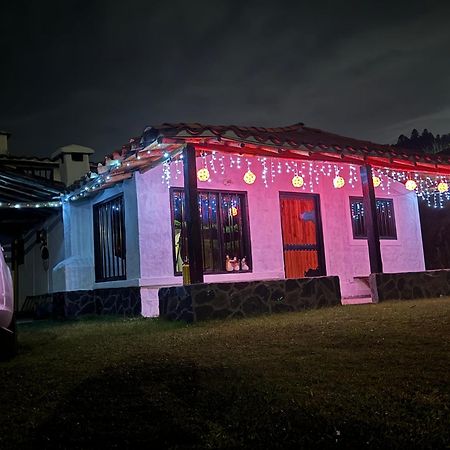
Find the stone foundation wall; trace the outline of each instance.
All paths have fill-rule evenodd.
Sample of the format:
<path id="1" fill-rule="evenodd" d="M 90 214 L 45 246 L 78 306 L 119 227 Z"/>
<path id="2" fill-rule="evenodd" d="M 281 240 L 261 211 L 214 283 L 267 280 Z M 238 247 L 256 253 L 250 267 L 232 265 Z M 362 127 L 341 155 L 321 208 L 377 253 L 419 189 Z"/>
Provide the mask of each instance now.
<path id="1" fill-rule="evenodd" d="M 337 305 L 341 305 L 341 297 L 339 280 L 338 276 L 295 279 L 288 279 L 242 282 L 214 283 L 195 284 L 191 285 L 160 288 L 158 293 L 160 316 L 170 320 L 181 320 L 189 322 L 211 319 L 217 319 L 252 316 L 262 314 L 296 311 Z"/>
<path id="2" fill-rule="evenodd" d="M 82 315 L 93 314 L 103 315 L 108 314 L 126 316 L 133 316 L 141 314 L 141 305 L 140 288 L 136 287 L 129 287 L 125 288 L 116 288 L 63 292 L 30 297 L 26 299 L 27 310 L 36 318 L 75 318 Z"/>
<path id="3" fill-rule="evenodd" d="M 402 300 L 428 298 L 450 295 L 450 269 L 443 269 L 441 270 L 436 270 L 419 272 L 395 273 L 371 274 L 369 278 L 369 283 L 371 288 L 373 301 L 395 300 Z"/>

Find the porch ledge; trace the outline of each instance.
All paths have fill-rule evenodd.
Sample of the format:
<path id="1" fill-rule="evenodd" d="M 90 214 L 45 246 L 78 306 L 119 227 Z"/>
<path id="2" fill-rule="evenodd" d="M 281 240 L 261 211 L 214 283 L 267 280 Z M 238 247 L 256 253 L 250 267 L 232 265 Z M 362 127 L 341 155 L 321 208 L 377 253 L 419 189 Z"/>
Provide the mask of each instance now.
<path id="1" fill-rule="evenodd" d="M 286 279 L 240 282 L 194 284 L 185 286 L 175 286 L 160 288 L 158 293 L 160 316 L 170 320 L 180 320 L 191 322 L 204 320 L 254 316 L 255 315 L 282 312 L 298 311 L 306 309 L 312 309 L 329 306 L 341 305 L 341 296 L 339 280 L 337 276 L 294 279 Z"/>

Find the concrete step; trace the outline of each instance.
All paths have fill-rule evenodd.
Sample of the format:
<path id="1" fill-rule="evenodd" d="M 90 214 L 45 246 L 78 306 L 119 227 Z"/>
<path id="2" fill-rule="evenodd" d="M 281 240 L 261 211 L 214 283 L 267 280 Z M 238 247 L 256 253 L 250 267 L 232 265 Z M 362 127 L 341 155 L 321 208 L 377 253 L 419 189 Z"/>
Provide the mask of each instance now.
<path id="1" fill-rule="evenodd" d="M 364 304 L 373 303 L 372 298 L 372 297 L 368 295 L 369 296 L 362 296 L 354 297 L 342 298 L 341 302 L 343 306 L 344 305 Z"/>

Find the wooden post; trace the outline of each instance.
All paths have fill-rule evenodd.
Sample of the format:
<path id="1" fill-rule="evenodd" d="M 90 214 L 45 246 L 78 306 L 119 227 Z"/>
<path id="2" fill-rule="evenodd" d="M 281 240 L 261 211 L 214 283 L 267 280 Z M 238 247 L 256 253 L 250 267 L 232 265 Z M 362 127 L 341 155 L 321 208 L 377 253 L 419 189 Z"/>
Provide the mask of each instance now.
<path id="1" fill-rule="evenodd" d="M 187 233 L 190 280 L 192 284 L 204 282 L 203 275 L 203 260 L 202 249 L 201 226 L 198 202 L 197 176 L 196 165 L 196 153 L 194 145 L 188 143 L 183 151 L 184 186 L 185 202 L 185 214 Z"/>
<path id="2" fill-rule="evenodd" d="M 370 165 L 365 165 L 360 167 L 360 171 L 363 195 L 364 220 L 366 225 L 370 267 L 371 273 L 383 273 L 379 233 L 377 217 L 376 201 L 372 176 L 372 169 Z"/>

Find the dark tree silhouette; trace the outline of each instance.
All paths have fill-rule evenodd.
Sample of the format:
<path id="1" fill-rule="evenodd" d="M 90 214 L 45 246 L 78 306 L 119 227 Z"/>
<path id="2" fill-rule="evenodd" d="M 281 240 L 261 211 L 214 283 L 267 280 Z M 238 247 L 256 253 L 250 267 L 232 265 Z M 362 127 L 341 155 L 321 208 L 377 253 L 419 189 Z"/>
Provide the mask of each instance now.
<path id="1" fill-rule="evenodd" d="M 450 154 L 450 134 L 438 135 L 434 136 L 432 132 L 429 132 L 426 128 L 420 135 L 417 129 L 413 129 L 409 138 L 403 134 L 400 135 L 395 146 L 400 148 L 426 152 L 427 153 L 441 153 Z"/>

